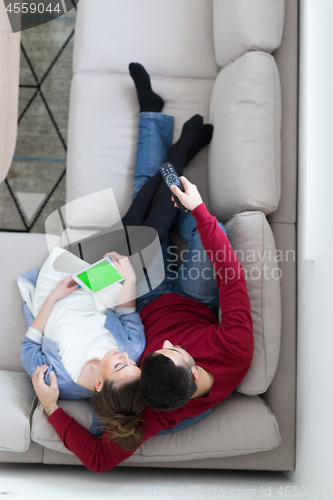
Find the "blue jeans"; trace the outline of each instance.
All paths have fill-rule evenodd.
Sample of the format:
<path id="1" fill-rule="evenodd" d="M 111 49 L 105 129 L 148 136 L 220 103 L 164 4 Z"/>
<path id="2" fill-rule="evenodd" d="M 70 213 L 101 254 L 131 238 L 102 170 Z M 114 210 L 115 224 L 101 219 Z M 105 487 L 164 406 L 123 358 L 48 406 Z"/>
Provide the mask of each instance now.
<path id="1" fill-rule="evenodd" d="M 172 292 L 194 299 L 208 306 L 217 316 L 219 307 L 219 292 L 212 264 L 203 247 L 199 233 L 195 227 L 197 222 L 191 213 L 184 214 L 178 210 L 171 228 L 175 233 L 189 245 L 187 254 L 178 270 L 176 265 L 177 257 L 175 252 L 176 248 L 172 246 L 169 237 L 164 242 L 162 247 L 165 269 L 165 278 L 159 286 L 137 299 L 137 311 L 140 312 L 145 305 L 164 294 Z M 167 160 L 167 150 L 172 145 L 173 125 L 173 117 L 161 113 L 147 112 L 140 114 L 138 148 L 135 169 L 133 198 L 148 179 L 157 173 L 161 164 Z M 222 230 L 226 233 L 223 223 L 218 223 Z"/>

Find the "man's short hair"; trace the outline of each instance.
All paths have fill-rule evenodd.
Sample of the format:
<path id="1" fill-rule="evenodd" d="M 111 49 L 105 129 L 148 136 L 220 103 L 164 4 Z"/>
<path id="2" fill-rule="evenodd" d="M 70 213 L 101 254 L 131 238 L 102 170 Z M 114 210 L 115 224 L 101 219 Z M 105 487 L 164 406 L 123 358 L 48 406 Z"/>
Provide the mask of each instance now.
<path id="1" fill-rule="evenodd" d="M 185 362 L 177 365 L 170 358 L 159 353 L 152 353 L 144 359 L 142 366 L 142 371 L 140 379 L 141 389 L 143 398 L 148 405 L 155 410 L 160 411 L 170 411 L 181 407 L 187 403 L 196 390 L 196 386 L 191 369 Z"/>

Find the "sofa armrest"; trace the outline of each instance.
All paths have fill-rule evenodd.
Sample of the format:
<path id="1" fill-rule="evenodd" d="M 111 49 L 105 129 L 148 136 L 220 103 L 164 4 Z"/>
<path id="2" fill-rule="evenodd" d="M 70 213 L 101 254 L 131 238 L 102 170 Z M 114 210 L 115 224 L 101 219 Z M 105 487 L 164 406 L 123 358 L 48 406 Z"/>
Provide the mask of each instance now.
<path id="1" fill-rule="evenodd" d="M 1 430 L 0 441 L 0 451 L 5 451 L 24 452 L 30 447 L 30 422 L 33 411 L 35 407 L 36 397 L 30 378 L 26 373 L 13 372 L 0 370 L 0 426 Z"/>

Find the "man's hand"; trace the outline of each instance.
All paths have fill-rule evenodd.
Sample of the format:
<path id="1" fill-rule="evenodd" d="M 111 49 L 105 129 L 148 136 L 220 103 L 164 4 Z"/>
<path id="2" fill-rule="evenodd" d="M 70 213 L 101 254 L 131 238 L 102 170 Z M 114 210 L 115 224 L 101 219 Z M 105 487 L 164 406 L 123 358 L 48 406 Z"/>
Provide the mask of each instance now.
<path id="1" fill-rule="evenodd" d="M 32 376 L 32 382 L 37 396 L 46 414 L 49 416 L 58 408 L 57 404 L 56 404 L 59 397 L 59 391 L 58 387 L 57 380 L 55 373 L 51 371 L 50 376 L 51 385 L 49 386 L 45 383 L 44 379 L 44 375 L 48 369 L 48 365 L 41 366 L 37 366 Z"/>
<path id="2" fill-rule="evenodd" d="M 119 254 L 116 252 L 110 252 L 106 254 L 103 256 L 111 258 L 110 261 L 114 266 L 115 268 L 119 273 L 119 274 L 128 280 L 135 281 L 136 277 L 135 272 L 128 257 L 127 256 L 123 256 Z"/>
<path id="3" fill-rule="evenodd" d="M 54 290 L 51 292 L 50 297 L 55 301 L 59 300 L 65 297 L 74 291 L 78 290 L 78 284 L 70 277 L 60 281 Z"/>
<path id="4" fill-rule="evenodd" d="M 177 186 L 173 185 L 171 187 L 172 192 L 177 196 L 182 204 L 188 209 L 192 211 L 199 205 L 204 202 L 203 201 L 200 194 L 196 186 L 189 181 L 186 177 L 182 176 L 179 178 L 184 188 L 185 192 L 182 192 Z M 174 197 L 172 197 L 172 201 L 174 201 L 174 204 L 177 208 L 177 204 L 175 201 Z"/>

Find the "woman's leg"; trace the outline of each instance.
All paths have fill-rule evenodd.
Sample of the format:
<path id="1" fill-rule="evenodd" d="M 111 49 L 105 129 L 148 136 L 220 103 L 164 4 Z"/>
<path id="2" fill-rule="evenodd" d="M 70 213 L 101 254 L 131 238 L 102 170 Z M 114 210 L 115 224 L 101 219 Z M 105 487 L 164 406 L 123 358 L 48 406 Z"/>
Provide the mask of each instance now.
<path id="1" fill-rule="evenodd" d="M 130 208 L 122 220 L 124 225 L 140 225 L 144 223 L 148 225 L 154 221 L 145 222 L 148 217 L 150 212 L 155 213 L 157 200 L 155 198 L 155 205 L 152 209 L 152 204 L 155 197 L 159 199 L 159 202 L 163 207 L 165 198 L 164 193 L 171 194 L 164 188 L 157 193 L 162 178 L 159 170 L 159 166 L 166 161 L 173 163 L 179 175 L 182 175 L 183 169 L 195 156 L 204 146 L 208 145 L 212 138 L 213 128 L 211 124 L 206 124 L 201 127 L 194 140 L 187 152 L 184 161 L 184 154 L 186 150 L 182 141 L 182 135 L 179 141 L 169 148 L 166 153 L 165 148 L 168 140 L 171 144 L 170 137 L 165 138 L 164 133 L 158 137 L 156 126 L 151 117 L 151 124 L 144 123 L 142 128 L 139 126 L 139 137 L 141 134 L 141 139 L 138 144 L 138 152 L 134 180 L 133 202 Z M 147 150 L 147 145 L 150 142 L 157 142 L 156 146 L 151 149 L 151 155 Z M 165 154 L 164 158 L 161 153 L 164 149 Z M 166 116 L 160 114 L 161 119 Z"/>
<path id="2" fill-rule="evenodd" d="M 140 114 L 139 131 L 137 153 L 135 166 L 133 200 L 132 204 L 128 211 L 122 219 L 123 225 L 141 225 L 148 216 L 151 206 L 154 197 L 161 178 L 159 172 L 159 168 L 161 164 L 167 161 L 167 152 L 172 143 L 174 117 L 159 113 L 145 112 Z"/>

